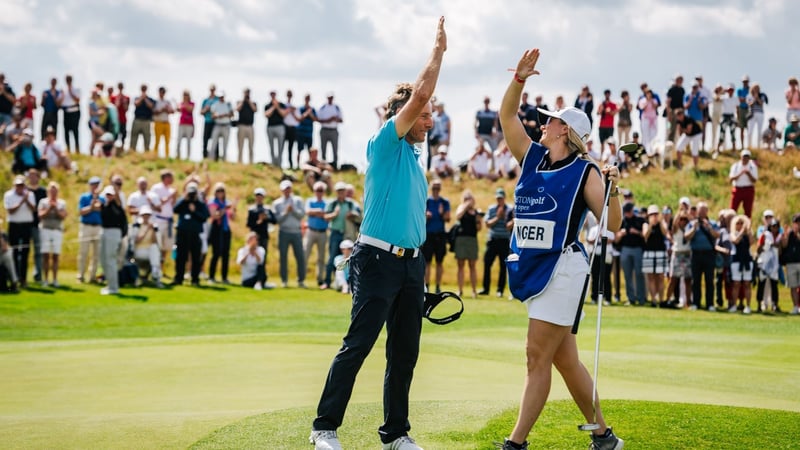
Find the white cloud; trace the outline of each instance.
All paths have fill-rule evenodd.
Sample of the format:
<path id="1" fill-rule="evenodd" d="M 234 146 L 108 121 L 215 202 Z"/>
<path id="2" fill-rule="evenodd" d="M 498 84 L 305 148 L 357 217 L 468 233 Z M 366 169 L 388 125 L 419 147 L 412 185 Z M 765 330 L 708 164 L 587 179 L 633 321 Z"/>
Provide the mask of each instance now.
<path id="1" fill-rule="evenodd" d="M 129 4 L 139 9 L 144 12 L 166 19 L 181 23 L 185 23 L 207 27 L 212 26 L 225 16 L 225 10 L 219 3 L 213 0 L 129 0 Z"/>

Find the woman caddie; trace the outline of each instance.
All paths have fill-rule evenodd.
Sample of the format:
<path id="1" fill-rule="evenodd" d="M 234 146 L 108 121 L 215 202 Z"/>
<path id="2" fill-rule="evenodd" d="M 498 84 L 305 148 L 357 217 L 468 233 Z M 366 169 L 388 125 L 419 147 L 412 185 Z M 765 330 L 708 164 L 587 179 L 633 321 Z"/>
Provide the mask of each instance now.
<path id="1" fill-rule="evenodd" d="M 591 125 L 585 113 L 572 107 L 552 112 L 540 109 L 540 113 L 549 116 L 539 143 L 532 142 L 516 114 L 523 88 L 528 76 L 540 74 L 535 68 L 540 54 L 538 48 L 524 52 L 506 92 L 500 110 L 500 120 L 510 150 L 523 168 L 515 190 L 515 226 L 511 241 L 511 254 L 508 261 L 509 283 L 513 295 L 527 306 L 529 321 L 527 339 L 527 373 L 517 422 L 510 436 L 501 444 L 504 450 L 528 448 L 527 437 L 543 409 L 550 390 L 552 365 L 558 370 L 587 422 L 598 425 L 591 435 L 591 448 L 620 450 L 624 444 L 606 425 L 598 401 L 593 401 L 593 382 L 586 368 L 579 360 L 575 335 L 570 333 L 582 295 L 582 286 L 589 268 L 587 255 L 578 238 L 587 210 L 591 210 L 597 218 L 603 215 L 605 190 L 603 174 L 610 184 L 611 196 L 607 219 L 609 230 L 616 231 L 620 228 L 621 214 L 616 185 L 620 173 L 615 166 L 606 166 L 601 170 L 586 154 L 585 143 L 591 131 Z"/>

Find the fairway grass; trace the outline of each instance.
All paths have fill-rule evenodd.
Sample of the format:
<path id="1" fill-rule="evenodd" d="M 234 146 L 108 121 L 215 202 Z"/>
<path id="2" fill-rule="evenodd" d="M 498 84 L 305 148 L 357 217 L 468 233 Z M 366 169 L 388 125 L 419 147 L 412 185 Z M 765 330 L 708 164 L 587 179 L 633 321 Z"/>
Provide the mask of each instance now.
<path id="1" fill-rule="evenodd" d="M 238 288 L 125 289 L 126 297 L 103 297 L 75 286 L 70 290 L 30 292 L 0 298 L 0 375 L 5 383 L 0 401 L 0 439 L 3 448 L 187 448 L 309 448 L 306 439 L 325 375 L 349 322 L 349 297 L 329 291 L 286 289 L 259 292 Z M 800 412 L 798 317 L 659 310 L 648 308 L 612 307 L 604 309 L 599 389 L 606 406 L 608 418 L 632 448 L 724 448 L 738 437 L 774 433 L 775 445 L 748 445 L 744 448 L 782 448 L 780 432 L 795 437 L 799 417 L 754 408 Z M 464 318 L 447 326 L 424 325 L 420 358 L 411 392 L 413 433 L 426 449 L 485 448 L 489 440 L 503 438 L 513 424 L 524 374 L 525 309 L 517 302 L 486 298 L 467 301 Z M 376 448 L 384 364 L 382 335 L 359 375 L 342 432 L 352 448 Z M 586 436 L 574 430 L 581 420 L 573 404 L 550 402 L 533 435 L 544 448 L 573 448 L 586 446 Z M 592 367 L 596 308 L 589 306 L 578 337 L 583 361 Z M 682 446 L 659 435 L 687 431 L 697 436 L 692 446 Z M 550 399 L 570 398 L 559 377 L 555 376 Z M 273 433 L 286 447 L 268 445 L 262 441 Z"/>

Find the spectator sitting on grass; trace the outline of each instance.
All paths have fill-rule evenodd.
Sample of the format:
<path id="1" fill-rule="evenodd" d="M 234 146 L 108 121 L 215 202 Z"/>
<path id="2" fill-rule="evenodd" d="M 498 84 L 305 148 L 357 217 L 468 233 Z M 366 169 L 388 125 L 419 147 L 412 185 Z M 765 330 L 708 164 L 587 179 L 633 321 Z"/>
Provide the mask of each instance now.
<path id="1" fill-rule="evenodd" d="M 304 174 L 305 182 L 312 191 L 316 182 L 321 181 L 325 183 L 326 187 L 326 193 L 330 194 L 332 187 L 331 173 L 333 172 L 333 167 L 325 161 L 319 159 L 319 150 L 315 147 L 311 147 L 309 150 L 309 157 L 307 161 L 300 166 Z"/>
<path id="2" fill-rule="evenodd" d="M 790 117 L 790 123 L 786 127 L 784 131 L 785 148 L 797 148 L 800 144 L 800 117 L 796 114 L 792 114 Z"/>
<path id="3" fill-rule="evenodd" d="M 71 170 L 72 164 L 62 144 L 56 141 L 56 132 L 55 128 L 48 126 L 45 131 L 44 140 L 42 144 L 42 159 L 46 162 L 45 166 L 47 171 L 51 171 L 55 169 Z"/>
<path id="4" fill-rule="evenodd" d="M 342 253 L 338 255 L 334 258 L 334 263 L 336 267 L 334 286 L 334 289 L 338 290 L 345 294 L 350 294 L 349 279 L 349 265 L 347 262 L 351 256 L 354 245 L 353 241 L 346 239 L 340 243 L 339 247 Z"/>
<path id="5" fill-rule="evenodd" d="M 515 179 L 518 177 L 520 170 L 519 166 L 516 161 L 507 145 L 505 140 L 503 140 L 498 144 L 498 148 L 494 151 L 494 169 L 497 177 L 500 178 Z"/>
<path id="6" fill-rule="evenodd" d="M 476 179 L 488 179 L 492 181 L 496 180 L 498 176 L 490 170 L 494 164 L 493 153 L 486 149 L 486 145 L 485 141 L 481 141 L 470 158 L 468 164 L 468 175 Z"/>
<path id="7" fill-rule="evenodd" d="M 764 148 L 773 152 L 777 152 L 782 156 L 783 151 L 778 149 L 777 144 L 777 140 L 781 138 L 782 136 L 781 132 L 777 129 L 777 120 L 772 116 L 768 121 L 768 125 L 767 129 L 763 133 L 761 139 Z"/>
<path id="8" fill-rule="evenodd" d="M 457 171 L 451 160 L 447 157 L 448 147 L 444 145 L 440 145 L 437 150 L 437 156 L 431 161 L 431 172 L 433 176 L 442 179 L 456 176 Z"/>
<path id="9" fill-rule="evenodd" d="M 12 164 L 12 171 L 15 175 L 24 173 L 30 169 L 38 169 L 43 171 L 47 169 L 47 161 L 43 159 L 39 149 L 33 143 L 33 130 L 29 128 L 25 128 L 23 132 L 15 138 L 14 142 L 6 150 L 14 152 L 14 160 Z"/>
<path id="10" fill-rule="evenodd" d="M 241 267 L 242 286 L 247 287 L 251 287 L 257 290 L 262 290 L 266 281 L 266 274 L 264 266 L 264 262 L 266 250 L 258 244 L 258 235 L 254 232 L 249 232 L 247 236 L 245 245 L 237 251 L 237 262 Z"/>

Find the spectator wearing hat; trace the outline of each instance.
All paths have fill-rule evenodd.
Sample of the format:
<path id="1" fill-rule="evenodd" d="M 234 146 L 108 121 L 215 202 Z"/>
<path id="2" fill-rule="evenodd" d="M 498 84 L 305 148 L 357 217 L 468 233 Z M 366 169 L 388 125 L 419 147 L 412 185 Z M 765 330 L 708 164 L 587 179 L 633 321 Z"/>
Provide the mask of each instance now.
<path id="1" fill-rule="evenodd" d="M 58 278 L 59 261 L 63 240 L 63 226 L 67 213 L 65 201 L 59 197 L 59 183 L 52 181 L 48 184 L 47 197 L 39 201 L 37 207 L 37 213 L 39 220 L 39 230 L 41 243 L 43 284 L 45 287 L 49 283 L 54 287 L 59 287 Z"/>
<path id="2" fill-rule="evenodd" d="M 782 229 L 779 221 L 774 217 L 766 221 L 767 227 L 758 239 L 757 248 L 757 259 L 759 271 L 760 270 L 756 296 L 758 303 L 758 310 L 769 313 L 776 312 L 781 312 L 778 304 L 779 296 L 780 262 L 779 258 L 780 244 L 782 237 Z"/>
<path id="3" fill-rule="evenodd" d="M 240 165 L 243 161 L 243 155 L 245 142 L 247 140 L 249 163 L 254 164 L 254 150 L 253 152 L 254 140 L 253 126 L 257 104 L 252 100 L 249 88 L 245 88 L 243 95 L 243 99 L 238 102 L 236 107 L 238 120 L 236 124 L 237 130 L 237 146 L 238 150 L 237 161 Z"/>
<path id="4" fill-rule="evenodd" d="M 186 188 L 186 194 L 171 209 L 170 213 L 174 212 L 178 217 L 176 237 L 176 274 L 171 284 L 174 286 L 181 285 L 184 279 L 187 260 L 191 254 L 191 282 L 193 286 L 199 286 L 199 276 L 201 268 L 201 235 L 204 223 L 209 219 L 210 215 L 207 205 L 199 196 L 197 183 L 191 181 Z M 162 206 L 162 215 L 164 210 Z"/>
<path id="5" fill-rule="evenodd" d="M 270 149 L 270 159 L 273 166 L 280 168 L 282 162 L 283 148 L 287 129 L 285 125 L 285 118 L 289 115 L 289 111 L 286 106 L 277 99 L 277 94 L 274 90 L 269 93 L 270 97 L 270 101 L 264 106 L 264 115 L 267 119 L 267 137 Z M 289 167 L 293 169 L 293 165 L 290 147 L 288 156 L 289 162 Z"/>
<path id="6" fill-rule="evenodd" d="M 168 169 L 163 169 L 160 174 L 160 182 L 152 186 L 150 190 L 157 197 L 160 210 L 158 211 L 151 206 L 155 214 L 153 219 L 159 230 L 162 255 L 162 266 L 166 258 L 166 252 L 171 251 L 176 239 L 173 233 L 174 227 L 174 212 L 173 208 L 176 204 L 177 192 L 173 186 L 174 180 L 174 176 L 172 171 Z"/>
<path id="7" fill-rule="evenodd" d="M 159 240 L 158 228 L 152 220 L 153 211 L 149 204 L 144 204 L 138 210 L 138 219 L 134 221 L 131 235 L 134 261 L 138 262 L 146 262 L 149 266 L 152 279 L 158 288 L 162 288 L 163 286 L 161 279 L 162 274 L 161 251 Z"/>
<path id="8" fill-rule="evenodd" d="M 682 167 L 682 155 L 688 146 L 692 155 L 693 167 L 697 170 L 699 157 L 699 152 L 702 146 L 702 125 L 694 119 L 686 114 L 684 110 L 677 108 L 674 112 L 676 119 L 676 125 L 679 137 L 676 146 L 677 157 L 676 158 L 676 164 L 679 171 Z"/>
<path id="9" fill-rule="evenodd" d="M 796 315 L 800 313 L 800 213 L 796 213 L 792 218 L 792 222 L 789 228 L 782 234 L 782 238 L 780 242 L 782 256 L 786 271 L 786 283 L 790 291 L 793 307 L 791 314 Z"/>
<path id="10" fill-rule="evenodd" d="M 323 197 L 326 190 L 326 185 L 323 181 L 314 182 L 313 191 L 314 195 L 306 200 L 305 207 L 305 211 L 308 218 L 306 222 L 307 228 L 304 238 L 304 252 L 305 260 L 311 262 L 311 251 L 315 246 L 317 251 L 317 267 L 316 278 L 318 287 L 322 289 L 327 289 L 330 279 L 326 283 L 325 273 L 327 260 L 326 257 L 328 238 L 328 221 L 326 218 L 326 201 Z M 337 182 L 335 187 L 343 189 L 343 183 Z"/>
<path id="11" fill-rule="evenodd" d="M 270 207 L 264 204 L 266 192 L 262 187 L 254 189 L 253 193 L 255 200 L 255 204 L 248 209 L 247 226 L 250 231 L 256 233 L 258 240 L 258 245 L 265 249 L 264 262 L 266 266 L 266 252 L 268 248 L 269 236 L 269 224 L 276 224 L 277 220 L 274 213 Z"/>
<path id="12" fill-rule="evenodd" d="M 283 287 L 288 287 L 288 251 L 291 246 L 296 263 L 298 282 L 298 287 L 305 288 L 306 263 L 303 248 L 301 226 L 303 217 L 305 216 L 304 203 L 301 197 L 294 195 L 292 182 L 288 180 L 282 180 L 279 185 L 282 195 L 273 201 L 272 208 L 275 213 L 279 228 L 278 242 L 280 275 Z"/>
<path id="13" fill-rule="evenodd" d="M 789 117 L 789 123 L 786 127 L 784 131 L 784 148 L 796 148 L 800 147 L 800 114 L 793 114 Z"/>
<path id="14" fill-rule="evenodd" d="M 508 256 L 511 233 L 510 228 L 513 224 L 513 207 L 506 204 L 506 196 L 503 188 L 497 188 L 495 192 L 496 203 L 488 208 L 484 221 L 488 229 L 488 236 L 484 257 L 483 288 L 477 295 L 488 295 L 490 291 L 491 277 L 491 271 L 494 260 L 498 259 L 499 275 L 497 283 L 496 297 L 502 297 L 506 286 L 506 260 Z"/>
<path id="15" fill-rule="evenodd" d="M 477 145 L 474 152 L 470 157 L 467 167 L 467 172 L 470 177 L 477 179 L 488 179 L 491 181 L 495 181 L 499 176 L 491 170 L 495 163 L 493 157 L 493 153 L 487 149 L 485 144 L 482 143 Z"/>
<path id="16" fill-rule="evenodd" d="M 13 254 L 15 266 L 15 272 L 22 287 L 26 287 L 27 268 L 36 211 L 36 201 L 34 193 L 26 187 L 24 177 L 19 175 L 14 178 L 14 187 L 4 194 L 4 207 L 7 213 L 8 231 L 8 241 L 13 250 Z"/>
<path id="17" fill-rule="evenodd" d="M 242 286 L 247 287 L 251 287 L 257 290 L 262 290 L 266 282 L 265 260 L 266 254 L 266 249 L 258 244 L 258 235 L 254 232 L 249 232 L 246 238 L 244 246 L 238 250 L 236 260 L 240 267 L 242 282 Z"/>
<path id="18" fill-rule="evenodd" d="M 341 109 L 338 105 L 334 103 L 334 96 L 333 92 L 326 93 L 327 102 L 318 109 L 317 116 L 317 120 L 320 124 L 320 148 L 322 152 L 322 159 L 327 161 L 327 147 L 330 142 L 332 151 L 332 165 L 334 170 L 338 170 L 338 145 L 339 139 L 338 124 L 343 122 Z"/>
<path id="19" fill-rule="evenodd" d="M 331 174 L 334 168 L 329 163 L 319 158 L 319 150 L 315 147 L 310 147 L 308 150 L 308 160 L 301 165 L 306 183 L 313 192 L 314 185 L 321 180 L 326 186 L 326 193 L 330 192 L 332 188 Z"/>
<path id="20" fill-rule="evenodd" d="M 333 288 L 345 294 L 350 294 L 349 277 L 349 266 L 348 262 L 353 250 L 354 242 L 349 239 L 345 239 L 339 244 L 340 254 L 335 257 L 334 262 L 336 269 L 334 280 Z"/>
<path id="21" fill-rule="evenodd" d="M 706 308 L 710 311 L 715 311 L 714 300 L 714 275 L 716 264 L 715 242 L 719 236 L 719 230 L 717 224 L 711 221 L 708 216 L 708 205 L 704 202 L 698 202 L 697 207 L 697 217 L 690 222 L 684 235 L 687 240 L 691 242 L 691 260 L 693 287 L 692 297 L 694 302 L 690 309 L 695 310 L 701 307 L 703 297 L 701 288 L 705 283 L 705 292 Z"/>
<path id="22" fill-rule="evenodd" d="M 219 95 L 216 102 L 211 105 L 210 110 L 214 123 L 213 129 L 210 138 L 208 153 L 213 160 L 218 161 L 221 159 L 225 161 L 233 114 L 233 109 L 230 103 L 226 100 L 224 90 Z M 220 140 L 222 141 L 220 147 Z"/>
<path id="23" fill-rule="evenodd" d="M 352 200 L 347 197 L 347 184 L 340 181 L 334 187 L 336 194 L 336 198 L 327 204 L 325 209 L 326 213 L 324 217 L 329 223 L 330 232 L 329 241 L 329 253 L 325 279 L 325 284 L 330 285 L 335 271 L 335 265 L 334 261 L 335 257 L 341 253 L 340 244 L 344 239 L 355 240 L 358 236 L 356 224 L 361 222 L 361 213 L 357 204 Z"/>
<path id="24" fill-rule="evenodd" d="M 56 131 L 54 127 L 48 126 L 44 131 L 44 142 L 42 142 L 42 158 L 46 163 L 44 164 L 46 172 L 51 172 L 56 169 L 69 170 L 72 168 L 72 164 L 64 147 L 62 144 L 56 141 Z"/>
<path id="25" fill-rule="evenodd" d="M 213 283 L 216 282 L 215 278 L 217 262 L 221 260 L 221 275 L 223 284 L 229 284 L 228 275 L 231 239 L 232 238 L 231 223 L 235 218 L 237 200 L 230 202 L 227 198 L 225 184 L 220 182 L 215 184 L 214 189 L 214 197 L 208 201 L 208 208 L 211 219 L 211 224 L 209 232 L 208 241 L 212 249 L 212 255 L 209 268 L 209 282 Z"/>
<path id="26" fill-rule="evenodd" d="M 437 148 L 437 156 L 432 161 L 430 170 L 432 175 L 437 178 L 442 179 L 453 177 L 457 174 L 457 170 L 453 162 L 448 157 L 448 146 L 442 145 Z"/>
<path id="27" fill-rule="evenodd" d="M 520 171 L 520 167 L 507 145 L 505 140 L 503 140 L 498 144 L 498 148 L 494 152 L 494 174 L 497 178 L 510 179 L 512 180 L 518 178 Z"/>
<path id="28" fill-rule="evenodd" d="M 156 100 L 147 95 L 148 85 L 142 84 L 140 90 L 140 95 L 134 99 L 134 118 L 131 129 L 130 149 L 136 151 L 140 137 L 143 139 L 145 152 L 150 151 L 153 115 L 153 111 L 155 107 Z"/>
<path id="29" fill-rule="evenodd" d="M 426 262 L 425 271 L 425 279 L 426 289 L 430 284 L 430 274 L 432 262 L 435 256 L 436 266 L 436 272 L 435 277 L 436 287 L 435 291 L 437 294 L 441 292 L 440 286 L 442 277 L 444 271 L 443 262 L 445 256 L 447 252 L 447 234 L 445 230 L 446 223 L 450 221 L 450 201 L 440 195 L 442 185 L 441 180 L 436 179 L 431 182 L 431 195 L 427 198 L 426 205 L 426 239 L 422 247 L 422 252 Z"/>
<path id="30" fill-rule="evenodd" d="M 751 159 L 751 152 L 747 149 L 742 150 L 740 160 L 732 164 L 729 174 L 729 181 L 732 185 L 730 208 L 737 212 L 739 206 L 743 204 L 744 213 L 748 218 L 752 218 L 752 208 L 755 196 L 755 185 L 758 179 L 758 167 Z"/>
<path id="31" fill-rule="evenodd" d="M 25 128 L 22 133 L 17 136 L 14 141 L 6 150 L 14 153 L 14 159 L 12 165 L 12 172 L 16 174 L 21 174 L 26 172 L 30 169 L 47 170 L 47 161 L 43 159 L 40 151 L 33 143 L 33 130 L 30 128 Z"/>
<path id="32" fill-rule="evenodd" d="M 483 99 L 484 108 L 478 111 L 475 118 L 475 135 L 479 144 L 486 142 L 490 147 L 493 152 L 497 145 L 497 139 L 499 128 L 498 113 L 490 108 L 490 99 L 488 96 Z"/>
<path id="33" fill-rule="evenodd" d="M 127 234 L 128 225 L 123 204 L 114 185 L 110 185 L 103 188 L 102 195 L 105 200 L 101 210 L 102 227 L 101 252 L 101 262 L 107 286 L 100 291 L 101 295 L 111 295 L 119 293 L 119 280 L 118 276 L 120 248 L 123 239 Z"/>
<path id="34" fill-rule="evenodd" d="M 208 158 L 209 144 L 214 126 L 214 122 L 213 113 L 211 112 L 211 108 L 219 99 L 216 95 L 216 86 L 212 83 L 209 88 L 209 96 L 202 100 L 200 114 L 203 115 L 204 123 L 202 146 L 203 156 L 204 159 Z"/>
<path id="35" fill-rule="evenodd" d="M 635 305 L 644 305 L 646 300 L 645 279 L 643 271 L 643 254 L 645 241 L 643 236 L 644 220 L 634 212 L 635 208 L 633 202 L 628 202 L 626 198 L 622 210 L 623 215 L 621 227 L 616 236 L 616 241 L 620 247 L 620 265 L 624 275 L 627 299 L 626 304 Z"/>
<path id="36" fill-rule="evenodd" d="M 78 238 L 79 242 L 78 271 L 77 280 L 82 283 L 86 281 L 95 282 L 98 264 L 100 260 L 100 246 L 102 234 L 102 218 L 101 213 L 102 207 L 105 202 L 105 196 L 100 195 L 100 177 L 94 176 L 89 179 L 89 190 L 81 195 L 79 199 L 79 206 L 80 220 Z M 88 262 L 89 278 L 85 278 Z M 89 256 L 90 249 L 92 254 L 90 260 Z"/>

